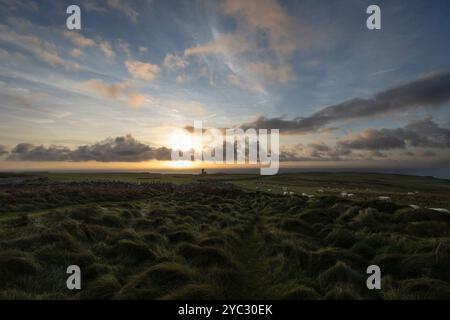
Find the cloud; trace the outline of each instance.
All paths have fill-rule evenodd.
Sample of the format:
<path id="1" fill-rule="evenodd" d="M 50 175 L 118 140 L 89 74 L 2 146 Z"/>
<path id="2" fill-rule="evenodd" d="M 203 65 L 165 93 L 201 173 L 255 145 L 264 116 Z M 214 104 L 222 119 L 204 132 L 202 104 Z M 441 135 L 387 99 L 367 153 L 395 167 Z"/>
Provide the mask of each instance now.
<path id="1" fill-rule="evenodd" d="M 245 90 L 260 92 L 264 92 L 267 85 L 274 83 L 284 84 L 296 78 L 290 63 L 295 51 L 312 47 L 315 42 L 322 41 L 322 37 L 318 36 L 318 32 L 310 29 L 289 15 L 289 11 L 276 0 L 241 1 L 237 0 L 225 0 L 219 7 L 220 12 L 225 15 L 227 19 L 232 18 L 235 22 L 235 29 L 231 32 L 221 34 L 213 33 L 214 40 L 185 49 L 185 56 L 213 54 L 222 56 L 221 59 L 231 72 L 231 76 L 227 75 L 228 82 Z"/>
<path id="2" fill-rule="evenodd" d="M 131 56 L 131 52 L 129 46 L 129 44 L 123 39 L 117 39 L 116 42 L 117 47 L 129 57 Z"/>
<path id="3" fill-rule="evenodd" d="M 144 95 L 134 92 L 129 92 L 128 95 L 127 105 L 132 108 L 136 108 L 141 106 L 145 104 L 146 100 L 146 98 Z"/>
<path id="4" fill-rule="evenodd" d="M 247 72 L 251 74 L 255 77 L 262 78 L 267 80 L 273 82 L 285 83 L 294 78 L 292 74 L 291 66 L 287 65 L 283 65 L 276 67 L 266 63 L 260 62 L 255 63 L 251 63 L 246 65 Z"/>
<path id="5" fill-rule="evenodd" d="M 74 62 L 68 61 L 62 58 L 59 54 L 55 45 L 51 43 L 41 39 L 35 36 L 16 32 L 14 31 L 8 26 L 0 24 L 0 41 L 8 43 L 16 46 L 20 48 L 29 52 L 38 59 L 47 63 L 53 66 L 62 66 L 68 69 L 78 69 L 80 66 Z"/>
<path id="6" fill-rule="evenodd" d="M 39 6 L 36 2 L 28 0 L 0 0 L 0 8 L 7 10 L 28 10 L 34 12 L 40 11 L 39 10 Z"/>
<path id="7" fill-rule="evenodd" d="M 203 54 L 234 54 L 241 53 L 254 50 L 256 49 L 255 45 L 247 39 L 239 35 L 235 34 L 222 34 L 215 37 L 215 39 L 205 44 L 199 45 L 184 50 L 184 55 L 187 56 Z"/>
<path id="8" fill-rule="evenodd" d="M 165 56 L 163 64 L 166 68 L 171 69 L 185 68 L 189 65 L 189 61 L 186 59 L 175 54 L 169 53 Z"/>
<path id="9" fill-rule="evenodd" d="M 405 148 L 406 146 L 405 138 L 403 129 L 383 129 L 379 130 L 373 129 L 366 129 L 359 133 L 353 137 L 347 140 L 338 141 L 338 144 L 346 148 L 354 149 L 377 150 L 384 150 L 401 148 Z"/>
<path id="10" fill-rule="evenodd" d="M 74 50 L 73 48 L 70 52 L 71 56 L 76 57 L 74 58 L 79 58 L 83 55 L 82 51 L 76 48 Z"/>
<path id="11" fill-rule="evenodd" d="M 1 48 L 0 49 L 0 59 L 5 60 L 10 56 L 9 52 Z"/>
<path id="12" fill-rule="evenodd" d="M 245 128 L 255 128 L 280 129 L 280 133 L 289 134 L 302 134 L 317 131 L 332 122 L 374 117 L 387 115 L 421 107 L 427 108 L 432 107 L 438 107 L 450 102 L 450 72 L 442 72 L 436 73 L 378 93 L 371 98 L 366 99 L 358 98 L 350 100 L 334 105 L 326 107 L 308 117 L 298 117 L 292 120 L 287 120 L 280 118 L 272 118 L 260 117 L 253 122 L 242 125 Z"/>
<path id="13" fill-rule="evenodd" d="M 4 156 L 8 154 L 9 154 L 8 148 L 5 146 L 4 145 L 0 145 L 0 157 Z"/>
<path id="14" fill-rule="evenodd" d="M 241 24 L 248 30 L 245 31 L 260 34 L 264 34 L 271 49 L 279 55 L 283 55 L 290 54 L 297 49 L 299 44 L 298 37 L 300 29 L 293 18 L 289 16 L 288 12 L 275 0 L 242 1 L 238 0 L 226 0 L 223 4 L 224 13 L 236 17 Z"/>
<path id="15" fill-rule="evenodd" d="M 109 42 L 98 37 L 96 41 L 81 34 L 76 31 L 65 30 L 63 33 L 64 36 L 77 46 L 81 48 L 86 48 L 90 47 L 97 46 L 108 59 L 114 58 L 115 54 L 111 44 Z M 129 53 L 128 45 L 123 39 L 119 39 L 116 41 L 118 47 L 123 51 Z M 73 49 L 80 51 L 79 49 Z"/>
<path id="16" fill-rule="evenodd" d="M 115 54 L 110 43 L 107 41 L 106 40 L 102 40 L 99 44 L 99 47 L 104 54 L 108 59 L 112 59 L 115 55 Z"/>
<path id="17" fill-rule="evenodd" d="M 401 149 L 408 147 L 443 148 L 450 148 L 450 129 L 440 127 L 429 118 L 411 123 L 404 128 L 390 129 L 366 129 L 359 133 L 346 139 L 337 142 L 338 145 L 345 148 L 365 150 L 378 150 Z"/>
<path id="18" fill-rule="evenodd" d="M 187 81 L 187 77 L 184 75 L 178 75 L 176 78 L 176 82 L 178 83 L 182 83 Z"/>
<path id="19" fill-rule="evenodd" d="M 134 91 L 129 83 L 125 82 L 108 84 L 98 79 L 92 79 L 82 83 L 81 86 L 82 89 L 98 94 L 107 99 L 121 102 L 125 102 L 129 107 L 139 107 L 143 105 L 146 100 L 145 96 L 139 93 Z"/>
<path id="20" fill-rule="evenodd" d="M 115 10 L 122 13 L 126 15 L 129 20 L 135 23 L 137 20 L 139 13 L 126 1 L 114 0 L 110 0 L 99 2 L 95 0 L 85 0 L 82 5 L 87 11 L 106 12 L 107 10 L 105 4 L 111 9 Z"/>
<path id="21" fill-rule="evenodd" d="M 137 140 L 130 135 L 113 138 L 109 138 L 97 143 L 90 145 L 84 145 L 72 150 L 63 146 L 52 146 L 46 147 L 41 145 L 37 146 L 27 143 L 18 144 L 11 152 L 7 160 L 12 161 L 59 161 L 82 162 L 86 161 L 109 162 L 139 162 L 151 160 L 171 160 L 171 150 L 164 147 L 154 148 Z"/>
<path id="22" fill-rule="evenodd" d="M 357 155 L 353 154 L 351 150 L 338 147 L 340 146 L 331 147 L 323 142 L 316 142 L 305 145 L 298 144 L 290 148 L 285 147 L 281 149 L 280 157 L 280 161 L 334 161 L 353 160 L 359 157 Z"/>
<path id="23" fill-rule="evenodd" d="M 8 160 L 13 161 L 68 161 L 70 158 L 70 150 L 66 147 L 52 146 L 46 147 L 42 146 L 36 146 L 32 144 L 26 143 L 21 143 L 11 150 Z"/>
<path id="24" fill-rule="evenodd" d="M 129 60 L 125 62 L 125 64 L 130 74 L 131 74 L 133 78 L 139 79 L 147 81 L 151 81 L 155 80 L 155 79 L 158 74 L 160 70 L 159 66 L 155 64 L 147 63 L 135 60 Z"/>
<path id="25" fill-rule="evenodd" d="M 84 0 L 83 3 L 83 8 L 84 8 L 88 11 L 105 12 L 106 10 L 105 6 L 103 4 L 99 4 L 96 0 Z"/>
<path id="26" fill-rule="evenodd" d="M 389 158 L 387 157 L 389 156 L 384 153 L 377 150 L 375 150 L 371 152 L 369 156 L 372 158 Z"/>
<path id="27" fill-rule="evenodd" d="M 74 31 L 65 30 L 63 33 L 64 36 L 70 40 L 76 45 L 82 47 L 90 47 L 95 45 L 96 44 L 94 40 L 86 37 L 78 32 Z"/>
<path id="28" fill-rule="evenodd" d="M 136 22 L 138 17 L 138 12 L 132 8 L 128 2 L 121 0 L 107 0 L 107 3 L 109 7 L 120 12 L 124 13 L 132 22 Z"/>
<path id="29" fill-rule="evenodd" d="M 165 105 L 170 108 L 181 112 L 186 116 L 201 117 L 205 116 L 207 114 L 207 110 L 204 105 L 196 101 L 186 101 L 176 100 L 166 101 Z"/>
<path id="30" fill-rule="evenodd" d="M 264 92 L 264 88 L 260 83 L 256 82 L 245 81 L 247 80 L 242 78 L 235 74 L 229 74 L 227 78 L 229 83 L 230 83 L 245 90 L 253 91 L 258 92 Z"/>
<path id="31" fill-rule="evenodd" d="M 159 160 L 170 160 L 171 152 L 168 148 L 153 148 L 138 141 L 130 135 L 119 137 L 109 138 L 101 142 L 96 143 L 92 145 L 82 146 L 73 151 L 71 157 L 73 161 L 85 161 L 114 162 L 137 162 L 150 160 L 154 159 Z"/>
<path id="32" fill-rule="evenodd" d="M 0 93 L 1 103 L 3 107 L 9 107 L 15 109 L 18 107 L 23 107 L 32 109 L 37 111 L 41 111 L 46 110 L 46 106 L 50 103 L 48 94 L 46 92 L 29 90 L 29 89 L 18 87 L 5 87 L 7 86 L 1 88 Z"/>

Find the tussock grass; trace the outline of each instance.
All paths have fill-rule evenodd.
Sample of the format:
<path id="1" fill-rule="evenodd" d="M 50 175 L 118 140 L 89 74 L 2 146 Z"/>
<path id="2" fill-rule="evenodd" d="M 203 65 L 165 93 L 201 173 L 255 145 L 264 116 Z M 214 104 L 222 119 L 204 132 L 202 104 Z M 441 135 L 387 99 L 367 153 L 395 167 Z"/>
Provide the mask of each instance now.
<path id="1" fill-rule="evenodd" d="M 80 183 L 70 187 L 79 191 L 54 200 L 69 206 L 84 197 L 83 190 L 89 189 L 89 199 L 100 193 L 101 204 L 84 204 L 72 208 L 53 209 L 37 214 L 25 211 L 27 218 L 13 216 L 0 223 L 0 298 L 15 299 L 211 299 L 399 299 L 448 299 L 450 279 L 450 224 L 448 214 L 426 209 L 413 209 L 385 201 L 354 201 L 332 196 L 308 198 L 295 195 L 233 190 L 224 191 L 203 183 L 182 186 L 178 189 L 171 185 L 162 184 L 157 188 L 143 184 L 139 187 L 128 185 L 121 189 L 116 186 L 89 184 Z M 65 289 L 66 268 L 70 263 L 82 267 L 83 291 L 75 293 Z M 365 286 L 367 267 L 375 263 L 382 268 L 382 293 L 369 292 Z M 10 194 L 0 196 L 0 200 L 14 206 Z M 33 196 L 37 207 L 42 208 L 46 203 Z M 260 179 L 260 189 L 264 191 L 264 179 Z M 128 199 L 128 203 L 115 203 L 119 199 Z M 56 208 L 55 203 L 49 203 L 47 208 Z M 41 199 L 51 199 L 51 194 Z"/>
<path id="2" fill-rule="evenodd" d="M 16 250 L 8 250 L 0 252 L 0 283 L 3 287 L 10 281 L 16 277 L 36 276 L 42 269 L 40 265 L 32 255 L 28 253 Z"/>
<path id="3" fill-rule="evenodd" d="M 126 239 L 123 239 L 118 241 L 113 247 L 113 252 L 123 258 L 136 262 L 152 261 L 156 259 L 156 254 L 143 242 L 134 241 Z"/>
<path id="4" fill-rule="evenodd" d="M 320 297 L 319 293 L 315 290 L 311 288 L 304 286 L 300 285 L 295 288 L 288 291 L 282 298 L 282 299 L 287 300 L 318 300 Z"/>
<path id="5" fill-rule="evenodd" d="M 365 278 L 362 273 L 354 270 L 350 267 L 344 263 L 339 260 L 334 266 L 323 272 L 319 275 L 318 280 L 320 284 L 323 288 L 328 288 L 336 286 L 338 284 L 344 285 L 349 283 L 360 284 L 360 287 L 364 287 L 365 283 Z"/>
<path id="6" fill-rule="evenodd" d="M 80 295 L 82 299 L 88 299 L 92 300 L 95 299 L 99 299 L 103 300 L 112 298 L 121 290 L 121 285 L 115 276 L 111 274 L 102 275 L 93 281 L 86 284 L 82 291 Z"/>
<path id="7" fill-rule="evenodd" d="M 311 264 L 315 271 L 321 272 L 333 266 L 339 261 L 345 262 L 348 265 L 358 269 L 364 266 L 368 266 L 367 261 L 358 255 L 346 249 L 334 248 L 325 248 L 312 253 L 312 260 Z"/>
<path id="8" fill-rule="evenodd" d="M 171 232 L 166 235 L 167 238 L 172 242 L 194 242 L 195 240 L 195 236 L 192 232 L 186 231 L 174 231 L 176 232 Z"/>
<path id="9" fill-rule="evenodd" d="M 325 243 L 330 246 L 333 246 L 347 248 L 351 247 L 357 240 L 354 234 L 354 232 L 341 228 L 337 229 L 336 229 L 329 233 L 325 239 Z"/>
<path id="10" fill-rule="evenodd" d="M 232 259 L 223 249 L 212 247 L 203 247 L 196 245 L 188 243 L 181 243 L 178 248 L 177 252 L 186 259 L 189 263 L 202 267 L 208 267 L 217 265 L 220 266 L 224 266 L 232 268 L 236 268 L 236 264 Z"/>
<path id="11" fill-rule="evenodd" d="M 161 299 L 166 300 L 207 300 L 220 299 L 221 297 L 216 291 L 216 289 L 208 284 L 189 284 L 185 286 L 177 289 L 176 289 L 161 297 Z"/>
<path id="12" fill-rule="evenodd" d="M 341 286 L 338 286 L 333 288 L 326 293 L 324 297 L 325 300 L 361 300 L 362 298 L 357 292 L 351 285 L 345 285 Z"/>

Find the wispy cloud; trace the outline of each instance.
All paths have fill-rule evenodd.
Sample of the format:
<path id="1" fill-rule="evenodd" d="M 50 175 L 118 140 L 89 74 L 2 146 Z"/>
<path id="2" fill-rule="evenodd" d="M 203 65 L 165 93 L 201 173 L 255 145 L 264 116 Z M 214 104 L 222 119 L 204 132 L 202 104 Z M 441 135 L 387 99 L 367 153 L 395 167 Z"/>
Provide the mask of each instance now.
<path id="1" fill-rule="evenodd" d="M 131 6 L 130 2 L 126 1 L 114 0 L 99 1 L 95 0 L 85 0 L 82 5 L 85 9 L 89 11 L 106 12 L 107 8 L 112 9 L 124 14 L 128 19 L 134 23 L 136 23 L 139 15 L 137 11 Z M 107 7 L 106 9 L 105 4 Z"/>
<path id="2" fill-rule="evenodd" d="M 253 42 L 247 39 L 240 35 L 232 34 L 219 34 L 211 41 L 204 44 L 194 46 L 190 48 L 185 49 L 184 54 L 186 56 L 196 55 L 203 54 L 234 54 L 246 52 L 257 49 Z"/>
<path id="3" fill-rule="evenodd" d="M 189 61 L 185 58 L 177 55 L 175 54 L 169 53 L 165 56 L 163 64 L 166 68 L 171 69 L 177 69 L 181 68 L 181 69 L 185 68 L 189 65 Z"/>
<path id="4" fill-rule="evenodd" d="M 109 42 L 105 40 L 101 40 L 99 43 L 99 47 L 100 49 L 108 59 L 112 59 L 115 55 L 115 54 L 110 43 Z"/>
<path id="5" fill-rule="evenodd" d="M 53 66 L 62 66 L 68 69 L 78 69 L 80 66 L 76 63 L 65 59 L 61 57 L 55 45 L 36 36 L 16 32 L 10 27 L 6 25 L 0 24 L 0 41 L 14 45 L 30 53 L 38 59 L 47 63 Z"/>
<path id="6" fill-rule="evenodd" d="M 77 32 L 78 31 L 73 31 L 65 30 L 63 33 L 64 36 L 70 40 L 76 45 L 82 47 L 90 47 L 96 45 L 96 42 L 92 39 L 87 37 L 82 34 Z"/>

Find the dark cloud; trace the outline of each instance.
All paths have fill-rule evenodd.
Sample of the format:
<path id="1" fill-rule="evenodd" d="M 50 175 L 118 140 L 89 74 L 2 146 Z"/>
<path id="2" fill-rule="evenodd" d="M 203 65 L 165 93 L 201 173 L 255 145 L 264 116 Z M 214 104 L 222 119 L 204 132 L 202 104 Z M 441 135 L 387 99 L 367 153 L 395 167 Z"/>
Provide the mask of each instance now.
<path id="1" fill-rule="evenodd" d="M 141 143 L 130 135 L 120 137 L 110 138 L 94 144 L 81 146 L 74 150 L 65 147 L 57 146 L 37 146 L 27 143 L 18 144 L 10 153 L 8 160 L 15 161 L 71 161 L 78 162 L 87 161 L 110 162 L 137 162 L 151 160 L 170 160 L 171 154 L 171 150 L 164 147 L 158 148 L 153 148 L 148 145 Z"/>
<path id="2" fill-rule="evenodd" d="M 381 152 L 377 150 L 375 150 L 371 152 L 370 156 L 373 158 L 386 158 L 388 157 L 387 154 Z"/>
<path id="3" fill-rule="evenodd" d="M 429 118 L 408 124 L 405 128 L 389 129 L 367 129 L 353 137 L 343 140 L 337 142 L 337 145 L 343 148 L 365 150 L 378 150 L 401 149 L 408 147 L 443 148 L 450 148 L 450 129 L 440 127 Z"/>
<path id="4" fill-rule="evenodd" d="M 90 160 L 102 162 L 138 162 L 152 159 L 163 160 L 167 160 L 167 154 L 162 150 L 152 148 L 149 146 L 138 141 L 130 135 L 120 137 L 110 138 L 92 145 L 81 146 L 72 152 L 71 157 L 72 161 L 90 161 Z M 168 154 L 170 160 L 170 151 Z"/>
<path id="5" fill-rule="evenodd" d="M 298 144 L 291 148 L 282 150 L 280 154 L 280 161 L 340 161 L 348 159 L 348 157 L 353 156 L 351 149 L 342 148 L 338 146 L 334 147 L 331 147 L 322 142 L 317 143 L 311 143 L 306 146 L 302 144 Z"/>
<path id="6" fill-rule="evenodd" d="M 347 140 L 342 140 L 337 142 L 337 144 L 345 148 L 353 149 L 376 150 L 385 150 L 392 149 L 405 148 L 406 144 L 404 136 L 404 129 L 383 129 L 379 130 L 375 129 L 365 129 L 354 137 Z"/>
<path id="7" fill-rule="evenodd" d="M 5 155 L 9 154 L 9 152 L 6 146 L 2 145 L 0 145 L 0 157 Z"/>
<path id="8" fill-rule="evenodd" d="M 54 146 L 46 147 L 42 146 L 37 146 L 27 143 L 21 143 L 11 150 L 8 160 L 15 161 L 66 161 L 70 160 L 70 156 L 71 150 L 66 147 Z"/>
<path id="9" fill-rule="evenodd" d="M 412 109 L 419 107 L 436 107 L 450 102 L 450 72 L 443 72 L 433 74 L 399 86 L 378 93 L 370 99 L 357 98 L 334 105 L 326 107 L 308 117 L 298 117 L 292 120 L 287 120 L 280 118 L 270 118 L 260 117 L 253 122 L 241 125 L 244 128 L 255 128 L 280 129 L 280 133 L 289 134 L 299 134 L 317 131 L 332 122 L 352 119 L 372 117 Z"/>

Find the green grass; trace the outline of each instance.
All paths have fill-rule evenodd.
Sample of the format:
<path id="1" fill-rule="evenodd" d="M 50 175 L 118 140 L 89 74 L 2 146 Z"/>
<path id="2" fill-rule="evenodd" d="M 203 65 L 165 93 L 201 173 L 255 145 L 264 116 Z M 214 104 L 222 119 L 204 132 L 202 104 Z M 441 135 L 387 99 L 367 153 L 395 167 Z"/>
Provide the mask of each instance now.
<path id="1" fill-rule="evenodd" d="M 148 179 L 152 188 L 135 187 L 147 174 L 41 174 L 25 176 L 29 179 L 42 178 L 36 183 L 18 188 L 0 187 L 0 203 L 14 209 L 0 214 L 0 298 L 5 299 L 428 299 L 450 299 L 450 214 L 425 209 L 413 209 L 405 205 L 409 200 L 407 192 L 418 191 L 413 200 L 444 208 L 448 200 L 441 195 L 448 194 L 448 181 L 429 178 L 367 174 L 296 174 L 262 178 L 254 175 L 158 176 L 156 185 Z M 66 266 L 77 263 L 82 269 L 82 291 L 71 291 L 66 288 Z M 382 272 L 382 290 L 376 292 L 366 289 L 366 267 L 371 264 L 380 265 Z M 375 200 L 378 194 L 407 197 L 402 201 L 383 202 Z M 341 190 L 362 194 L 366 188 L 371 189 L 361 198 L 346 199 L 339 196 Z M 91 190 L 82 194 L 69 192 L 74 180 L 77 190 Z M 294 191 L 294 195 L 282 195 L 283 185 Z M 314 198 L 303 197 L 298 193 L 303 190 L 311 194 L 316 190 Z M 63 203 L 47 203 L 55 193 Z M 177 183 L 166 187 L 165 183 L 178 179 Z M 16 207 L 27 203 L 25 211 Z M 207 183 L 188 184 L 199 180 Z M 98 184 L 84 181 L 103 181 Z"/>
<path id="2" fill-rule="evenodd" d="M 269 188 L 271 193 L 295 192 L 297 194 L 305 193 L 317 196 L 330 195 L 339 195 L 343 192 L 354 193 L 353 200 L 364 201 L 376 200 L 379 196 L 390 196 L 394 202 L 402 204 L 414 204 L 426 207 L 436 206 L 450 209 L 450 201 L 448 197 L 450 190 L 450 181 L 445 179 L 395 174 L 367 173 L 323 173 L 317 172 L 280 174 L 273 176 L 262 176 L 254 174 L 211 174 L 206 176 L 186 174 L 125 173 L 46 173 L 22 174 L 18 177 L 41 178 L 59 182 L 108 181 L 119 181 L 131 183 L 156 183 L 160 182 L 178 184 L 204 181 L 209 182 L 229 182 L 240 188 L 247 190 L 268 192 Z"/>

